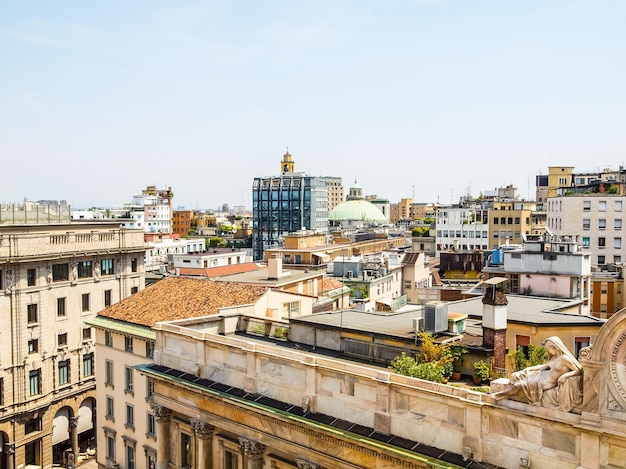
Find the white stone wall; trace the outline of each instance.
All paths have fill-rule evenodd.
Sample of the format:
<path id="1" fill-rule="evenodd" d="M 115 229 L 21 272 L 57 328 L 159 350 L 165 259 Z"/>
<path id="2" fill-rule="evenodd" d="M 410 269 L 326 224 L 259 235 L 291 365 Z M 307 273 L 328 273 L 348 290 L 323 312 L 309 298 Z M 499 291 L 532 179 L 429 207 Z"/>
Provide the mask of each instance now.
<path id="1" fill-rule="evenodd" d="M 498 404 L 487 394 L 397 375 L 386 370 L 269 345 L 248 342 L 239 338 L 201 335 L 197 332 L 171 324 L 160 324 L 157 333 L 164 348 L 158 359 L 158 364 L 187 371 L 204 356 L 208 357 L 206 364 L 199 372 L 201 376 L 298 406 L 304 397 L 308 399 L 311 411 L 333 416 L 373 428 L 382 433 L 395 435 L 503 467 L 518 467 L 521 458 L 528 459 L 533 467 L 572 469 L 584 467 L 600 467 L 600 464 L 583 466 L 583 453 L 594 443 L 609 451 L 606 439 L 600 439 L 600 430 L 589 427 L 581 428 L 581 415 L 565 413 L 511 401 Z M 620 431 L 612 433 L 611 445 L 624 448 L 626 441 Z"/>

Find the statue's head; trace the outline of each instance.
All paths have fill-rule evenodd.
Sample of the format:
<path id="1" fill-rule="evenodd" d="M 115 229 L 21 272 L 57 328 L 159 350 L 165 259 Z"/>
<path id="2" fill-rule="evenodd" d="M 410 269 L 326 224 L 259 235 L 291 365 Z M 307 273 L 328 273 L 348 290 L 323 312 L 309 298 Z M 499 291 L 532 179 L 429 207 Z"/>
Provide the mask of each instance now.
<path id="1" fill-rule="evenodd" d="M 547 351 L 550 356 L 561 355 L 563 352 L 559 346 L 552 340 L 551 339 L 547 339 L 543 344 L 544 347 Z"/>

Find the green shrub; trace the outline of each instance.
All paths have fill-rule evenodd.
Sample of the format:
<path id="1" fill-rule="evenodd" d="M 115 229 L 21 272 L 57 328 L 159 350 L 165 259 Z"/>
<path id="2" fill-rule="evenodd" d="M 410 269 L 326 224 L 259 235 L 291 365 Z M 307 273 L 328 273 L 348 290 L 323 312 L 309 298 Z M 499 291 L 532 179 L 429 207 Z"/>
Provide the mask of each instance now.
<path id="1" fill-rule="evenodd" d="M 533 366 L 539 365 L 545 363 L 548 357 L 547 352 L 543 347 L 530 344 L 528 347 L 528 357 L 523 351 L 522 347 L 518 347 L 517 350 L 509 352 L 508 356 L 512 363 L 515 370 L 518 371 Z"/>
<path id="2" fill-rule="evenodd" d="M 482 360 L 481 360 L 474 363 L 474 375 L 481 379 L 481 381 L 485 381 L 489 379 L 490 373 L 490 368 L 489 364 Z"/>
<path id="3" fill-rule="evenodd" d="M 274 336 L 279 339 L 287 338 L 288 334 L 288 328 L 280 327 L 276 327 L 274 330 Z"/>

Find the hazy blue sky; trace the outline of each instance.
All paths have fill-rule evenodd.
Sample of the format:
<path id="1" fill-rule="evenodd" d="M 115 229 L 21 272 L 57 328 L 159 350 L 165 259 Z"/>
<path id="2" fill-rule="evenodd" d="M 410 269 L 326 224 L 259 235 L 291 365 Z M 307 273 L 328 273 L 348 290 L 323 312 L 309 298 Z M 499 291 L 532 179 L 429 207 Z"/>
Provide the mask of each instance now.
<path id="1" fill-rule="evenodd" d="M 148 184 L 174 187 L 176 205 L 211 209 L 223 203 L 250 205 L 252 178 L 278 174 L 280 160 L 288 145 L 299 172 L 343 177 L 346 188 L 357 178 L 366 193 L 396 201 L 414 194 L 417 201 L 450 203 L 469 190 L 472 195 L 513 183 L 524 197 L 534 198 L 534 177 L 551 165 L 570 165 L 581 171 L 623 165 L 626 157 L 626 2 L 597 0 L 477 1 L 468 0 L 162 1 L 156 0 L 84 1 L 0 1 L 0 202 L 64 198 L 75 207 L 124 204 Z"/>

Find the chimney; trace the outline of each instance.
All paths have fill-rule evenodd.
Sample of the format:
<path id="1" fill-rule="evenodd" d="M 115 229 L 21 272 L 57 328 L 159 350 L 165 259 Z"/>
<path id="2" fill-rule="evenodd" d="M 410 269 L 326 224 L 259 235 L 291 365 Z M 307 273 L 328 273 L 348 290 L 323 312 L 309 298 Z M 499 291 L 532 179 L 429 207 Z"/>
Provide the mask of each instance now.
<path id="1" fill-rule="evenodd" d="M 279 257 L 273 257 L 268 260 L 268 280 L 278 280 L 282 275 L 282 259 Z"/>
<path id="2" fill-rule="evenodd" d="M 485 294 L 482 300 L 483 306 L 483 347 L 493 350 L 493 367 L 503 369 L 506 367 L 506 341 L 507 319 L 507 306 L 508 302 L 504 290 L 507 279 L 500 277 L 495 277 L 484 282 L 487 287 Z"/>

